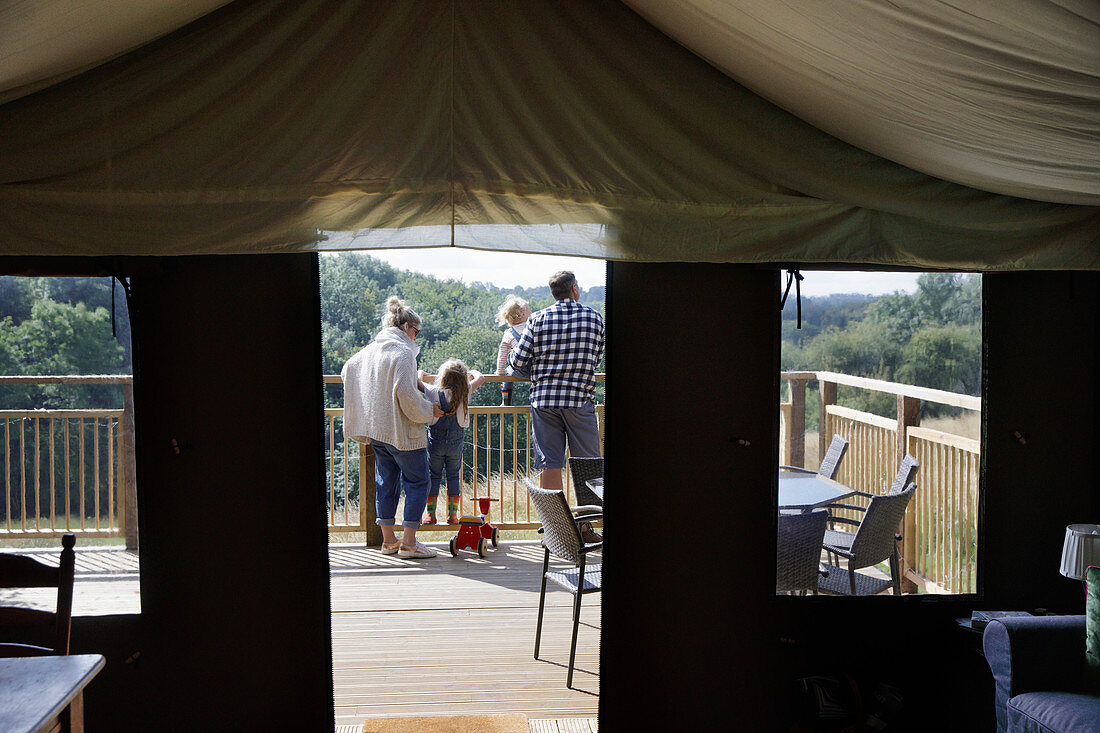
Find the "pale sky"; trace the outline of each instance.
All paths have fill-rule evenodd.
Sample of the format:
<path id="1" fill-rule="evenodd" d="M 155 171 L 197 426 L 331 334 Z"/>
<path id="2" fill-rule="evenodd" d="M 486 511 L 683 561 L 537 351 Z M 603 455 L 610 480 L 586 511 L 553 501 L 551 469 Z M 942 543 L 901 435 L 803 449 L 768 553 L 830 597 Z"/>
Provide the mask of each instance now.
<path id="1" fill-rule="evenodd" d="M 396 268 L 429 274 L 441 279 L 456 279 L 468 284 L 479 282 L 505 287 L 515 286 L 534 287 L 545 285 L 550 275 L 557 270 L 572 270 L 583 289 L 605 284 L 605 261 L 595 259 L 483 251 L 447 247 L 423 249 L 389 249 L 366 250 L 362 253 L 382 260 Z M 879 295 L 898 291 L 915 292 L 917 273 L 836 272 L 802 270 L 801 292 L 805 297 L 838 293 L 865 293 Z M 780 287 L 785 286 L 787 276 L 783 272 Z"/>

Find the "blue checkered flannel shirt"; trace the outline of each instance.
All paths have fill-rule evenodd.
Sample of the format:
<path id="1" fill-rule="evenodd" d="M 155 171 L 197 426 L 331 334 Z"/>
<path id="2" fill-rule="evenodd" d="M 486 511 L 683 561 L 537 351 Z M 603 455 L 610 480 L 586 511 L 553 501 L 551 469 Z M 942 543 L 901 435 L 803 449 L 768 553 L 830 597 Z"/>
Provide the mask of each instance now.
<path id="1" fill-rule="evenodd" d="M 604 353 L 605 343 L 605 327 L 603 319 L 598 312 L 571 299 L 567 298 L 529 316 L 526 328 L 519 341 L 509 354 L 509 365 L 514 369 L 526 367 L 530 361 L 532 387 L 530 395 L 530 406 L 537 408 L 567 408 L 580 407 L 595 399 L 595 373 Z"/>

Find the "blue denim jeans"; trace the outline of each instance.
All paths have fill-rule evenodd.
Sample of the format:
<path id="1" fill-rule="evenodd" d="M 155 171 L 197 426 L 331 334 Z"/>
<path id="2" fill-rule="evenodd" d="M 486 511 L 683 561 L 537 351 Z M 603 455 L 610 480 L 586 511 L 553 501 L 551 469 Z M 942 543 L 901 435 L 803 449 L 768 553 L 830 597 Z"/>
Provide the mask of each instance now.
<path id="1" fill-rule="evenodd" d="M 370 440 L 375 454 L 376 509 L 376 524 L 383 526 L 396 525 L 396 512 L 403 483 L 405 498 L 402 526 L 413 529 L 419 529 L 425 511 L 429 481 L 427 453 L 425 449 L 402 451 L 391 445 L 375 440 Z"/>
<path id="2" fill-rule="evenodd" d="M 464 430 L 457 422 L 453 416 L 446 416 L 429 429 L 428 456 L 430 475 L 430 483 L 427 496 L 434 497 L 438 496 L 444 473 L 446 477 L 447 491 L 450 496 L 461 496 L 461 470 Z"/>

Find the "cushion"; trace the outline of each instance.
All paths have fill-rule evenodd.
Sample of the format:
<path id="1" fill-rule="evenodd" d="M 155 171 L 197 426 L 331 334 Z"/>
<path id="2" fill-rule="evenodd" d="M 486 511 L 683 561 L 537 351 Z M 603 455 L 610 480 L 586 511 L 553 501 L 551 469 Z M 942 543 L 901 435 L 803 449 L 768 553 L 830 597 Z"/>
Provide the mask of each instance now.
<path id="1" fill-rule="evenodd" d="M 1050 733 L 1055 732 L 1078 733 L 1100 733 L 1100 697 L 1079 693 L 1043 691 L 1023 693 L 1010 699 L 1008 703 L 1008 733 Z"/>
<path id="2" fill-rule="evenodd" d="M 1085 688 L 1095 694 L 1100 694 L 1100 567 L 1091 566 L 1087 569 L 1086 580 L 1086 659 Z"/>

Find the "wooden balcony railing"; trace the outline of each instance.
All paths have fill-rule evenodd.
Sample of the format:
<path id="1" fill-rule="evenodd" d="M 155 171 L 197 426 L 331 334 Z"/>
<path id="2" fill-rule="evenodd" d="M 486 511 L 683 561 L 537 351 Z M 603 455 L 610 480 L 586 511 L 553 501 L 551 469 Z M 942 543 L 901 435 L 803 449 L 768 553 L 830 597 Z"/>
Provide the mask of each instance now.
<path id="1" fill-rule="evenodd" d="M 972 396 L 828 372 L 783 372 L 780 377 L 789 383 L 790 400 L 781 404 L 780 451 L 783 463 L 805 466 L 805 438 L 806 390 L 808 382 L 817 382 L 820 408 L 819 455 L 823 455 L 830 437 L 836 432 L 851 442 L 837 475 L 838 481 L 867 493 L 884 493 L 888 488 L 905 453 L 912 454 L 921 465 L 916 480 L 918 488 L 901 528 L 901 552 L 907 591 L 919 588 L 927 592 L 971 593 L 976 591 L 979 441 L 920 426 L 922 403 L 934 403 L 980 412 L 982 399 Z M 888 418 L 836 405 L 838 385 L 896 396 L 897 418 Z"/>
<path id="2" fill-rule="evenodd" d="M 936 592 L 972 592 L 976 589 L 979 441 L 920 426 L 922 403 L 937 403 L 980 412 L 981 398 L 827 372 L 785 372 L 780 377 L 790 385 L 790 399 L 781 405 L 780 453 L 783 464 L 805 465 L 807 384 L 817 382 L 822 426 L 818 437 L 820 450 L 835 431 L 852 443 L 837 476 L 842 482 L 872 494 L 885 491 L 906 451 L 921 463 L 917 494 L 910 506 L 902 529 L 902 553 L 908 588 Z M 69 531 L 89 537 L 125 537 L 128 546 L 136 547 L 136 492 L 134 484 L 133 395 L 130 376 L 112 376 L 0 377 L 0 384 L 116 384 L 123 390 L 123 409 L 37 410 L 0 410 L 4 440 L 0 539 L 54 537 Z M 538 526 L 522 486 L 522 477 L 534 475 L 529 410 L 527 406 L 474 406 L 467 436 L 462 512 L 473 513 L 470 496 L 494 496 L 490 519 L 503 529 L 533 529 Z M 374 521 L 372 453 L 342 435 L 342 409 L 326 408 L 328 524 L 332 533 L 364 532 L 369 542 L 378 531 Z M 894 395 L 898 411 L 892 419 L 837 405 L 837 386 Z M 566 471 L 566 488 L 571 502 L 577 498 Z M 455 528 L 436 524 L 425 531 L 450 532 Z M 604 405 L 596 406 L 602 440 Z M 520 381 L 509 377 L 487 376 L 487 382 Z M 327 375 L 326 384 L 341 384 L 339 375 Z"/>
<path id="3" fill-rule="evenodd" d="M 540 526 L 529 504 L 522 480 L 526 476 L 537 477 L 538 470 L 532 468 L 533 457 L 529 406 L 470 406 L 471 424 L 467 431 L 463 465 L 463 496 L 460 509 L 465 513 L 477 513 L 471 497 L 488 496 L 499 500 L 491 504 L 489 519 L 501 530 L 533 530 Z M 329 530 L 334 533 L 361 532 L 366 534 L 369 542 L 381 533 L 374 524 L 373 487 L 373 458 L 368 446 L 360 445 L 342 434 L 342 408 L 325 409 L 328 443 L 327 458 L 328 474 L 327 491 Z M 422 532 L 455 532 L 456 526 L 441 524 L 421 527 Z M 524 381 L 509 377 L 486 374 L 486 382 L 492 384 L 509 381 Z M 571 502 L 577 503 L 570 476 L 566 471 L 565 488 Z M 595 406 L 602 445 L 604 404 Z M 340 375 L 325 375 L 325 384 L 341 384 Z M 604 382 L 604 374 L 597 374 L 597 382 Z M 360 496 L 370 498 L 361 503 Z"/>
<path id="4" fill-rule="evenodd" d="M 0 376 L 0 385 L 120 385 L 123 393 L 123 409 L 74 409 L 0 410 L 4 443 L 2 487 L 4 502 L 0 517 L 0 539 L 50 538 L 68 532 L 87 537 L 125 537 L 129 547 L 136 547 L 136 493 L 134 488 L 132 379 L 125 375 L 102 376 Z"/>

